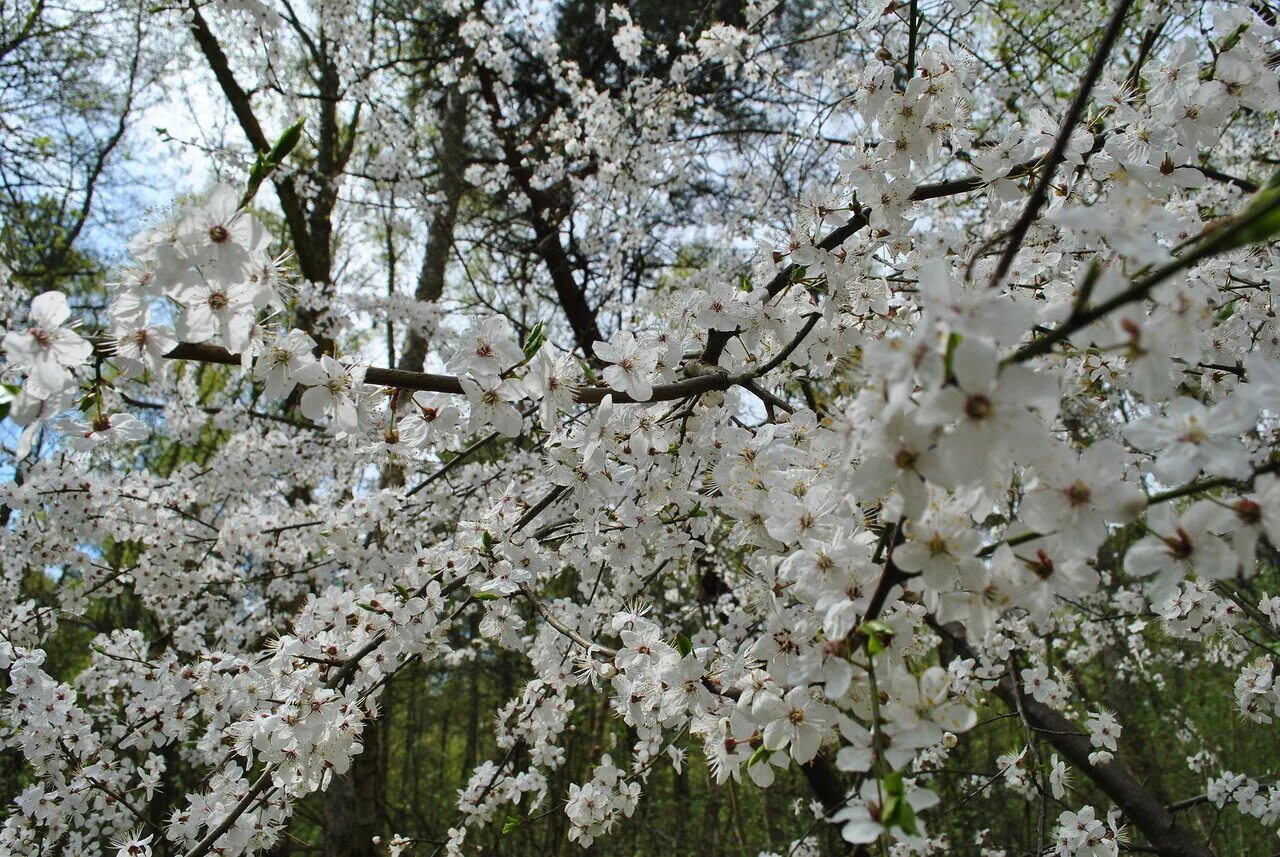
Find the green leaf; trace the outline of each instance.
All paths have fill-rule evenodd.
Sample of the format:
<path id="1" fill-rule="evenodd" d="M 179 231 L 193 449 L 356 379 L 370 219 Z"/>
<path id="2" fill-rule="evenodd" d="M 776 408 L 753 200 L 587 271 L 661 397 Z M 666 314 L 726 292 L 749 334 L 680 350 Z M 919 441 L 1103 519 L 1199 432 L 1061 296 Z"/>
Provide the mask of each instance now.
<path id="1" fill-rule="evenodd" d="M 301 118 L 283 132 L 267 154 L 258 153 L 250 172 L 245 192 L 240 201 L 239 207 L 243 208 L 249 204 L 265 180 L 279 167 L 300 141 L 305 119 Z"/>
<path id="2" fill-rule="evenodd" d="M 513 815 L 508 815 L 505 820 L 502 829 L 502 833 L 505 834 L 509 833 L 520 826 L 524 822 L 520 817 Z"/>
<path id="3" fill-rule="evenodd" d="M 543 322 L 539 321 L 533 326 L 525 343 L 523 348 L 524 358 L 526 362 L 530 361 L 536 355 L 543 345 L 545 341 L 545 330 Z"/>
<path id="4" fill-rule="evenodd" d="M 954 354 L 957 347 L 962 340 L 962 335 L 953 332 L 949 335 L 946 348 L 944 360 L 944 377 L 949 381 L 954 381 L 955 377 L 954 370 Z"/>
<path id="5" fill-rule="evenodd" d="M 868 620 L 858 627 L 858 634 L 865 639 L 868 653 L 874 656 L 886 650 L 890 642 L 896 634 L 895 630 L 885 622 L 878 620 Z"/>
<path id="6" fill-rule="evenodd" d="M 906 788 L 901 772 L 891 772 L 882 778 L 880 788 L 885 801 L 882 808 L 881 819 L 886 828 L 898 827 L 909 835 L 918 835 L 918 829 L 915 812 L 906 799 Z"/>
<path id="7" fill-rule="evenodd" d="M 21 387 L 8 384 L 0 384 L 0 419 L 4 419 L 9 414 L 12 402 L 19 392 Z"/>
<path id="8" fill-rule="evenodd" d="M 694 508 L 688 512 L 688 518 L 698 518 L 707 517 L 708 513 L 702 508 L 700 503 L 694 505 Z"/>
<path id="9" fill-rule="evenodd" d="M 83 413 L 87 413 L 96 407 L 100 394 L 99 389 L 95 386 L 86 391 L 77 404 L 77 408 Z"/>
<path id="10" fill-rule="evenodd" d="M 900 807 L 904 803 L 899 795 L 885 794 L 883 797 L 883 804 L 881 808 L 880 820 L 886 829 L 897 826 L 897 817 L 900 813 Z"/>
<path id="11" fill-rule="evenodd" d="M 240 208 L 246 207 L 256 194 L 263 182 L 274 168 L 274 165 L 267 161 L 260 153 L 251 168 L 245 191 L 239 203 Z"/>
<path id="12" fill-rule="evenodd" d="M 305 118 L 299 118 L 294 124 L 285 129 L 269 153 L 268 160 L 278 167 L 293 150 L 300 140 L 305 122 Z"/>
<path id="13" fill-rule="evenodd" d="M 1219 49 L 1219 53 L 1224 53 L 1229 51 L 1237 45 L 1240 39 L 1249 28 L 1249 24 L 1245 23 L 1240 25 L 1224 40 Z"/>
<path id="14" fill-rule="evenodd" d="M 772 753 L 762 745 L 755 751 L 746 764 L 746 767 L 749 768 L 758 763 L 768 758 Z"/>
<path id="15" fill-rule="evenodd" d="M 681 633 L 676 636 L 675 643 L 675 647 L 682 657 L 688 656 L 693 650 L 693 645 L 691 639 L 686 635 Z"/>
<path id="16" fill-rule="evenodd" d="M 904 832 L 910 835 L 917 835 L 918 829 L 914 811 L 906 800 L 898 797 L 886 798 L 885 806 L 882 814 L 883 822 L 887 828 L 899 828 Z"/>

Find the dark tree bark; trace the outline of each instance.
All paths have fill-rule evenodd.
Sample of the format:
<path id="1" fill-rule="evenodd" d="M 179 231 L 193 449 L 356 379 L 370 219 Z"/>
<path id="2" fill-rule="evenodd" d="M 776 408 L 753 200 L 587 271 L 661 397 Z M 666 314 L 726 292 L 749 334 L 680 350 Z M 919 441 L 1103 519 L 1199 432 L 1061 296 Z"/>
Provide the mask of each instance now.
<path id="1" fill-rule="evenodd" d="M 573 265 L 561 239 L 559 227 L 564 207 L 553 191 L 535 187 L 529 164 L 511 138 L 509 130 L 503 126 L 502 112 L 490 75 L 481 68 L 479 75 L 482 93 L 489 110 L 492 129 L 502 146 L 504 159 L 517 185 L 529 204 L 528 221 L 534 233 L 533 251 L 545 264 L 561 308 L 573 331 L 577 345 L 587 359 L 593 359 L 593 344 L 602 339 L 595 312 L 587 301 L 585 287 L 579 285 L 574 275 Z"/>
<path id="2" fill-rule="evenodd" d="M 452 249 L 458 211 L 464 192 L 463 174 L 466 156 L 467 96 L 454 88 L 447 93 L 437 159 L 442 201 L 432 215 L 424 257 L 414 297 L 420 301 L 438 301 L 443 293 L 449 256 Z M 411 371 L 421 371 L 430 344 L 422 331 L 410 329 L 399 364 L 400 368 Z"/>
<path id="3" fill-rule="evenodd" d="M 1011 676 L 1006 673 L 995 688 L 996 694 L 1013 710 L 1020 705 L 1030 726 L 1080 772 L 1089 778 L 1123 813 L 1125 817 L 1163 857 L 1214 857 L 1208 847 L 1195 839 L 1190 832 L 1178 826 L 1176 816 L 1140 783 L 1118 758 L 1107 765 L 1093 765 L 1088 759 L 1094 748 L 1078 726 L 1053 709 L 1024 695 L 1018 700 L 1019 690 Z M 932 626 L 964 656 L 976 659 L 976 655 L 969 646 L 962 630 L 947 627 L 931 622 Z"/>

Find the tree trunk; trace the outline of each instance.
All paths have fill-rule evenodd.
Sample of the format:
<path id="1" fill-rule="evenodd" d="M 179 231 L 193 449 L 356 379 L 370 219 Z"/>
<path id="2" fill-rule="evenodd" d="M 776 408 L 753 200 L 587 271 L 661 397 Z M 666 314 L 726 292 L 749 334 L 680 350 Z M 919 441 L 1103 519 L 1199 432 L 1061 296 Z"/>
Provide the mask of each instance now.
<path id="1" fill-rule="evenodd" d="M 454 88 L 447 93 L 444 117 L 437 157 L 442 201 L 433 213 L 415 295 L 418 301 L 438 301 L 443 293 L 448 260 L 452 247 L 457 214 L 464 191 L 463 175 L 466 155 L 467 96 Z M 429 333 L 410 328 L 399 367 L 411 371 L 422 371 L 429 343 Z"/>
<path id="2" fill-rule="evenodd" d="M 1106 765 L 1095 765 L 1088 760 L 1093 749 L 1090 741 L 1078 726 L 1056 711 L 1024 694 L 1020 701 L 1028 723 L 1078 770 L 1096 784 L 1123 813 L 1126 820 L 1139 830 L 1162 857 L 1213 857 L 1212 852 L 1203 844 L 1195 840 L 1189 831 L 1178 827 L 1176 818 L 1165 805 L 1146 789 L 1118 759 Z M 962 630 L 941 626 L 935 622 L 931 625 L 965 656 L 976 659 L 976 655 L 969 646 Z M 1017 709 L 1019 691 L 1012 677 L 1005 673 L 994 690 L 1011 709 Z"/>
<path id="3" fill-rule="evenodd" d="M 366 723 L 363 735 L 364 750 L 353 759 L 351 768 L 345 776 L 336 778 L 325 793 L 325 820 L 324 857 L 383 857 L 372 841 L 375 836 L 384 835 L 385 802 L 384 798 L 385 782 L 383 743 L 387 720 L 380 718 Z"/>

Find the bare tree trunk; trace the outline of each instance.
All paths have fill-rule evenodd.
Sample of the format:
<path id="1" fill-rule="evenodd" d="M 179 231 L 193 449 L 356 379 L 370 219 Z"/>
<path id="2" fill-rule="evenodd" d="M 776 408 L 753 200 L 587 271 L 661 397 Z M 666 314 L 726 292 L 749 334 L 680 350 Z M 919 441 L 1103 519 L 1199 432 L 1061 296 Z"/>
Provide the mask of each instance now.
<path id="1" fill-rule="evenodd" d="M 573 331 L 576 343 L 587 360 L 594 360 L 593 344 L 603 339 L 595 312 L 588 302 L 584 284 L 580 285 L 575 278 L 573 265 L 561 240 L 560 227 L 565 211 L 564 201 L 557 193 L 535 186 L 529 164 L 511 136 L 512 130 L 503 126 L 503 113 L 488 73 L 480 69 L 481 92 L 488 106 L 493 132 L 500 140 L 507 166 L 516 184 L 529 202 L 529 222 L 534 231 L 535 241 L 532 248 L 545 264 L 561 308 Z"/>
<path id="2" fill-rule="evenodd" d="M 415 295 L 417 301 L 438 301 L 443 293 L 448 260 L 452 247 L 457 214 L 465 189 L 463 178 L 466 155 L 467 96 L 453 88 L 447 94 L 437 158 L 442 201 L 433 213 Z M 400 368 L 412 371 L 422 371 L 429 343 L 427 334 L 411 328 L 400 361 Z"/>
<path id="3" fill-rule="evenodd" d="M 995 688 L 996 693 L 1013 710 L 1020 705 L 1028 723 L 1076 768 L 1102 790 L 1151 844 L 1162 857 L 1213 857 L 1212 852 L 1192 836 L 1191 832 L 1178 827 L 1176 818 L 1163 803 L 1144 787 L 1118 759 L 1106 765 L 1095 765 L 1088 760 L 1093 748 L 1088 738 L 1076 724 L 1046 705 L 1024 695 L 1018 700 L 1019 690 L 1007 672 Z M 936 630 L 953 644 L 965 657 L 976 658 L 962 631 L 931 623 Z"/>
<path id="4" fill-rule="evenodd" d="M 366 724 L 363 735 L 364 750 L 354 758 L 350 769 L 345 776 L 336 778 L 325 793 L 325 830 L 323 849 L 324 857 L 381 857 L 373 841 L 373 837 L 385 834 L 385 775 L 383 746 L 387 721 L 381 717 Z"/>

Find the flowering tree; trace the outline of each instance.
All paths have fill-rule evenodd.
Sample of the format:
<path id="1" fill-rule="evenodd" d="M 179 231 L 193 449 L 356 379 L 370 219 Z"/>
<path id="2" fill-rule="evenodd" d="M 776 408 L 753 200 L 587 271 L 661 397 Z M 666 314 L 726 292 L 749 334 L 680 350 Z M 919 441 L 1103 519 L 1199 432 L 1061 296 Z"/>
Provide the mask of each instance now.
<path id="1" fill-rule="evenodd" d="M 499 756 L 475 765 L 449 826 L 342 847 L 472 854 L 481 835 L 562 813 L 572 842 L 623 836 L 655 770 L 699 761 L 717 782 L 768 788 L 794 768 L 815 800 L 809 833 L 772 844 L 782 854 L 817 854 L 823 825 L 856 853 L 935 854 L 961 847 L 1034 855 L 1211 855 L 1212 833 L 1179 822 L 1185 806 L 1213 802 L 1276 827 L 1280 812 L 1273 757 L 1240 774 L 1222 770 L 1209 751 L 1190 759 L 1206 794 L 1173 804 L 1131 772 L 1121 720 L 1075 695 L 1073 671 L 1108 644 L 1143 649 L 1148 624 L 1178 642 L 1164 667 L 1234 680 L 1234 710 L 1263 731 L 1279 711 L 1280 596 L 1269 596 L 1280 538 L 1280 332 L 1271 295 L 1280 180 L 1272 177 L 1280 37 L 1268 5 L 895 3 L 726 4 L 709 15 L 567 3 L 555 10 L 494 0 L 406 9 L 378 0 L 277 5 L 250 0 L 152 11 L 208 74 L 174 82 L 224 106 L 229 121 L 211 151 L 223 183 L 160 212 L 132 238 L 100 315 L 78 320 L 63 293 L 42 292 L 3 337 L 13 480 L 3 488 L 5 744 L 20 752 L 26 778 L 0 833 L 5 854 L 266 854 L 308 794 L 350 788 L 389 685 L 413 663 L 453 667 L 494 650 L 515 653 L 526 671 L 493 720 Z M 1017 722 L 1018 743 L 961 802 L 1007 787 L 1029 803 L 1028 840 L 1006 847 L 949 824 L 936 784 L 956 749 L 1001 716 Z M 626 729 L 611 747 L 577 746 L 574 709 L 603 703 Z M 96 629 L 71 670 L 48 665 L 49 645 L 68 624 Z M 590 752 L 589 776 L 553 789 L 555 772 Z M 98 604 L 128 605 L 107 631 L 91 620 Z"/>

